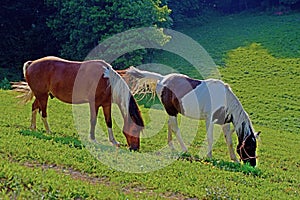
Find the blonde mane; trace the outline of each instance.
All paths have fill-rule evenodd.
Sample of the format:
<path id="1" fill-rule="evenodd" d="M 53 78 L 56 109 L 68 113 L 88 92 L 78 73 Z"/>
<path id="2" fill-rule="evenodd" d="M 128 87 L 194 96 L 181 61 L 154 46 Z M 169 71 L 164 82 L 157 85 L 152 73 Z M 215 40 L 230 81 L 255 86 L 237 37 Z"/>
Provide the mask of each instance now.
<path id="1" fill-rule="evenodd" d="M 124 80 L 110 65 L 106 65 L 107 68 L 105 72 L 105 77 L 109 77 L 112 94 L 112 102 L 117 104 L 119 107 L 124 118 L 128 113 L 129 103 L 129 102 L 131 95 L 130 90 L 128 86 Z"/>

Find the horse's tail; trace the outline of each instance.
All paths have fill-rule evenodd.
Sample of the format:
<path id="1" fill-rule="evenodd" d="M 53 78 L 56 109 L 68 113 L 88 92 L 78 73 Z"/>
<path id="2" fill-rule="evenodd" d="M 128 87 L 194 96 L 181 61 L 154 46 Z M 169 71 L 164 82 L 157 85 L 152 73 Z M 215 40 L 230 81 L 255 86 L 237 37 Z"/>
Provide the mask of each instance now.
<path id="1" fill-rule="evenodd" d="M 11 82 L 12 90 L 21 93 L 21 94 L 16 97 L 20 99 L 20 101 L 21 104 L 25 104 L 32 100 L 34 96 L 33 92 L 32 91 L 27 82 L 23 81 L 18 81 L 20 82 Z M 23 71 L 24 77 L 26 80 L 26 75 L 25 77 L 26 71 L 32 62 L 33 61 L 26 61 L 23 66 Z"/>
<path id="2" fill-rule="evenodd" d="M 130 67 L 127 71 L 126 74 L 128 76 L 132 79 L 134 80 L 132 81 L 131 82 L 130 87 L 133 94 L 137 94 L 141 95 L 140 99 L 141 98 L 150 93 L 153 99 L 155 97 L 157 84 L 160 81 L 164 78 L 164 76 L 160 74 L 153 72 L 151 72 L 140 70 L 134 67 Z"/>
<path id="3" fill-rule="evenodd" d="M 34 95 L 27 82 L 21 81 L 19 82 L 11 82 L 11 84 L 13 91 L 15 91 L 21 93 L 21 94 L 16 97 L 20 99 L 20 103 L 22 104 L 26 104 L 27 103 L 33 99 Z"/>
<path id="4" fill-rule="evenodd" d="M 26 71 L 32 62 L 33 61 L 28 61 L 24 63 L 23 68 L 23 72 L 24 78 L 26 78 L 26 74 L 25 76 L 26 72 Z"/>
<path id="5" fill-rule="evenodd" d="M 130 75 L 140 79 L 142 78 L 153 79 L 159 81 L 163 79 L 164 77 L 163 75 L 153 72 L 146 71 L 140 70 L 132 66 L 127 70 L 127 74 L 131 74 Z"/>

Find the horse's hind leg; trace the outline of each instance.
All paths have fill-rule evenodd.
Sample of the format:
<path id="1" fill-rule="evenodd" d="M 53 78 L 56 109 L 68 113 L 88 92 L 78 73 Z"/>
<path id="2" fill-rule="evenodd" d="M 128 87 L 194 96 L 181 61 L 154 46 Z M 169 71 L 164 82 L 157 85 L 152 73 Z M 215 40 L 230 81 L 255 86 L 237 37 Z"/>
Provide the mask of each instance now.
<path id="1" fill-rule="evenodd" d="M 32 111 L 31 124 L 30 129 L 32 130 L 36 130 L 36 116 L 39 109 L 39 104 L 37 99 L 35 99 L 32 105 Z"/>
<path id="2" fill-rule="evenodd" d="M 237 162 L 238 162 L 238 160 L 234 152 L 232 141 L 232 135 L 233 131 L 230 131 L 230 124 L 224 124 L 223 126 L 222 124 L 222 129 L 224 133 L 225 138 L 228 148 L 230 155 L 231 160 Z"/>

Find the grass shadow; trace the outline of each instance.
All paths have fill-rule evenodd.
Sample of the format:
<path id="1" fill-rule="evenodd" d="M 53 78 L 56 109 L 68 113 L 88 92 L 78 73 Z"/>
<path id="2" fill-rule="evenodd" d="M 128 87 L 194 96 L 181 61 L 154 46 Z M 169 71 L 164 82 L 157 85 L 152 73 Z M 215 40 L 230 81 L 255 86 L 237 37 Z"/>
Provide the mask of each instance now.
<path id="1" fill-rule="evenodd" d="M 194 156 L 188 153 L 183 153 L 179 155 L 178 160 L 186 160 L 192 162 L 198 162 L 212 165 L 213 166 L 226 171 L 235 172 L 241 172 L 244 174 L 248 175 L 259 176 L 259 177 L 262 175 L 262 171 L 256 167 L 252 167 L 252 166 L 248 164 L 244 164 L 228 161 L 213 159 L 207 159 L 209 158 L 203 159 L 199 158 L 199 156 Z"/>
<path id="2" fill-rule="evenodd" d="M 19 133 L 24 136 L 29 136 L 44 140 L 51 140 L 57 143 L 60 143 L 65 145 L 69 145 L 69 147 L 78 148 L 78 149 L 82 149 L 84 146 L 81 142 L 81 141 L 72 137 L 66 136 L 68 137 L 57 137 L 49 135 L 44 134 L 43 132 L 27 130 L 23 130 L 19 131 Z"/>

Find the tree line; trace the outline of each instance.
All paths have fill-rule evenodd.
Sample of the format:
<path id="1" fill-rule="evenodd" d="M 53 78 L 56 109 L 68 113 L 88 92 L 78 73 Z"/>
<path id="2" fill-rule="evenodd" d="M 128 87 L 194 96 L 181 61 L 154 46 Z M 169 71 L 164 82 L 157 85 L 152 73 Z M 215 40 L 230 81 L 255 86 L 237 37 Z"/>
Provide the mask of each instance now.
<path id="1" fill-rule="evenodd" d="M 103 40 L 115 34 L 134 28 L 154 26 L 157 27 L 176 27 L 182 22 L 194 19 L 206 20 L 202 17 L 208 13 L 219 14 L 229 14 L 247 10 L 276 11 L 299 9 L 300 5 L 300 0 L 184 0 L 124 0 L 120 1 L 116 0 L 47 0 L 41 1 L 29 0 L 25 1 L 7 0 L 2 0 L 0 10 L 0 39 L 0 49 L 1 53 L 0 60 L 0 81 L 6 78 L 9 80 L 20 80 L 22 77 L 22 64 L 28 60 L 33 60 L 48 55 L 60 56 L 67 59 L 80 60 L 84 59 L 88 52 Z M 129 64 L 129 60 L 133 60 L 136 64 L 140 64 L 143 60 L 148 52 L 142 51 L 131 54 L 124 55 L 119 61 L 120 66 L 125 66 Z"/>

